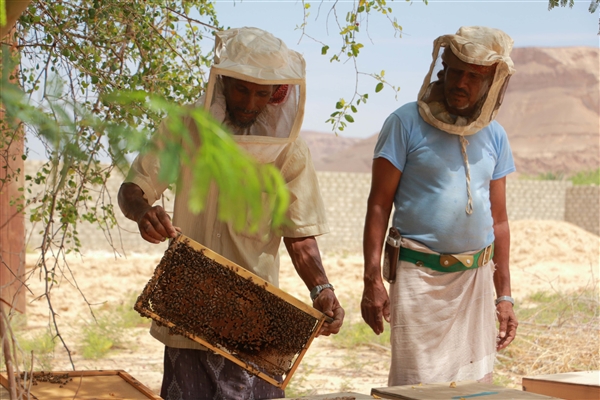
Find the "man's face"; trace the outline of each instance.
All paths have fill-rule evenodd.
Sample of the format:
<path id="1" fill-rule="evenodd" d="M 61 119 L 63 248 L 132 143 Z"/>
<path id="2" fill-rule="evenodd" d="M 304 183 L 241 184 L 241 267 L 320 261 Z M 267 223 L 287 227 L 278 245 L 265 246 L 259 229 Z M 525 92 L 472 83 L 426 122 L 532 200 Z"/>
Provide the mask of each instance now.
<path id="1" fill-rule="evenodd" d="M 468 117 L 472 116 L 475 111 L 479 101 L 486 95 L 494 76 L 495 66 L 488 67 L 465 63 L 459 59 L 450 50 L 446 50 L 443 57 L 444 75 L 444 93 L 449 112 L 453 114 Z"/>
<path id="2" fill-rule="evenodd" d="M 246 128 L 252 125 L 260 114 L 264 111 L 276 87 L 275 85 L 261 85 L 229 77 L 223 77 L 224 88 L 224 92 L 227 108 L 231 122 L 236 126 L 242 128 Z"/>

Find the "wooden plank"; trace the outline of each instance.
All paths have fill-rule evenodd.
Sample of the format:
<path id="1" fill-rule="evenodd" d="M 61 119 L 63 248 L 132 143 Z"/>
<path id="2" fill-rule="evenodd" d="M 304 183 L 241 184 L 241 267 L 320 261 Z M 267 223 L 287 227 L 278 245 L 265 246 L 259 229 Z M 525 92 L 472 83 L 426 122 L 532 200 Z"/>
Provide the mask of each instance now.
<path id="1" fill-rule="evenodd" d="M 408 385 L 382 388 L 375 388 L 371 390 L 371 395 L 386 399 L 421 400 L 446 400 L 450 399 L 454 400 L 475 398 L 478 400 L 486 400 L 490 399 L 501 400 L 507 400 L 511 399 L 526 400 L 556 399 L 556 397 L 551 397 L 493 385 L 489 384 L 479 383 L 475 381 L 463 381 L 455 383 L 455 387 L 449 382 L 445 383 Z"/>
<path id="2" fill-rule="evenodd" d="M 133 387 L 134 387 L 145 395 L 148 399 L 161 400 L 163 399 L 151 391 L 148 387 L 144 385 L 125 371 L 123 370 L 117 370 L 120 377 L 126 381 Z"/>
<path id="3" fill-rule="evenodd" d="M 290 397 L 275 399 L 273 400 L 337 400 L 373 400 L 374 398 L 373 396 L 355 392 L 337 392 L 333 393 L 318 395 L 313 395 L 302 397 Z"/>
<path id="4" fill-rule="evenodd" d="M 522 382 L 523 390 L 528 392 L 555 396 L 566 399 L 586 400 L 591 399 L 595 400 L 600 399 L 600 371 L 587 371 L 540 375 L 523 377 Z"/>
<path id="5" fill-rule="evenodd" d="M 67 384 L 61 384 L 46 382 L 40 382 L 36 385 L 31 386 L 30 398 L 34 399 L 55 400 L 62 400 L 67 398 L 78 400 L 92 399 L 143 400 L 149 399 L 158 400 L 162 398 L 155 394 L 147 387 L 138 381 L 126 372 L 122 370 L 97 370 L 95 371 L 52 371 L 52 375 L 60 375 L 69 374 L 69 380 Z M 4 388 L 8 388 L 8 381 L 6 380 L 5 373 L 0 373 L 0 383 Z"/>

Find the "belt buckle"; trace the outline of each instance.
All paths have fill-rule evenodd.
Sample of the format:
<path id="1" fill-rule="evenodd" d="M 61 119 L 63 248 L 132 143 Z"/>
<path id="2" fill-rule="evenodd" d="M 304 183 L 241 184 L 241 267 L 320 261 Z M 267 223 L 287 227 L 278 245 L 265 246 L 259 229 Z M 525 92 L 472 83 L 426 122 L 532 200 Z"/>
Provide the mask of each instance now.
<path id="1" fill-rule="evenodd" d="M 491 259 L 491 257 L 493 249 L 493 243 L 488 246 L 482 250 L 478 261 L 479 266 L 482 266 L 488 263 Z"/>

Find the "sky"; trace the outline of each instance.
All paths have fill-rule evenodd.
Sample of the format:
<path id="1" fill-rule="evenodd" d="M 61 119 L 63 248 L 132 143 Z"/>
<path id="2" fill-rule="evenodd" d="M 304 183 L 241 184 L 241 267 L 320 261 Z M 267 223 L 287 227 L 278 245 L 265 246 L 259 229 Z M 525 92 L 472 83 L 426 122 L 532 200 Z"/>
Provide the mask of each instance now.
<path id="1" fill-rule="evenodd" d="M 359 71 L 366 73 L 379 73 L 383 70 L 389 83 L 401 89 L 396 98 L 393 90 L 387 87 L 375 94 L 376 81 L 369 76 L 359 75 L 358 93 L 369 93 L 369 102 L 360 107 L 353 123 L 339 134 L 349 137 L 365 138 L 377 133 L 388 115 L 403 104 L 415 100 L 431 61 L 432 43 L 439 36 L 456 32 L 460 26 L 481 25 L 501 29 L 513 38 L 515 47 L 551 47 L 578 46 L 599 47 L 599 9 L 593 14 L 588 11 L 590 0 L 576 1 L 573 8 L 555 8 L 549 12 L 547 0 L 531 1 L 503 1 L 469 0 L 459 1 L 430 0 L 426 6 L 421 0 L 411 2 L 387 0 L 387 4 L 393 8 L 392 15 L 402 27 L 402 35 L 395 37 L 391 23 L 379 13 L 360 23 L 360 40 L 365 46 L 357 59 Z M 329 63 L 333 48 L 339 48 L 341 40 L 334 18 L 329 12 L 334 1 L 306 1 L 310 4 L 307 31 L 309 35 L 330 46 L 329 55 L 321 56 L 321 45 L 306 37 L 296 28 L 303 23 L 303 3 L 296 0 L 261 0 L 225 1 L 217 0 L 216 5 L 220 23 L 226 27 L 254 26 L 268 31 L 280 38 L 292 49 L 302 54 L 307 62 L 307 101 L 303 129 L 322 132 L 331 132 L 331 125 L 324 122 L 335 109 L 335 104 L 341 97 L 348 101 L 354 93 L 356 74 L 353 63 Z M 354 1 L 337 1 L 338 15 L 343 21 L 347 11 L 353 7 Z"/>
<path id="2" fill-rule="evenodd" d="M 547 0 L 520 1 L 456 0 L 430 0 L 427 5 L 420 1 L 387 0 L 387 4 L 394 10 L 391 15 L 402 28 L 402 35 L 396 35 L 390 21 L 376 12 L 367 19 L 360 21 L 360 35 L 357 40 L 364 44 L 357 61 L 357 71 L 368 74 L 385 72 L 385 78 L 390 84 L 400 88 L 398 93 L 387 87 L 375 94 L 376 81 L 368 75 L 358 74 L 358 93 L 370 95 L 368 102 L 360 106 L 353 122 L 339 135 L 346 137 L 365 138 L 376 134 L 389 114 L 407 102 L 414 101 L 431 62 L 432 43 L 439 36 L 456 32 L 460 26 L 481 25 L 501 29 L 513 38 L 515 47 L 553 47 L 576 46 L 600 47 L 599 24 L 600 6 L 594 14 L 588 11 L 590 0 L 576 1 L 573 8 L 561 7 L 549 11 Z M 335 19 L 330 10 L 335 2 L 338 16 L 343 22 L 346 14 L 357 1 L 351 0 L 306 1 L 310 4 L 306 33 L 320 42 L 318 43 L 306 36 L 298 29 L 304 18 L 302 0 L 217 0 L 215 4 L 220 24 L 227 28 L 254 26 L 270 32 L 284 41 L 288 47 L 302 54 L 307 64 L 307 100 L 302 130 L 332 133 L 332 124 L 325 123 L 340 99 L 350 100 L 355 91 L 356 71 L 353 62 L 329 62 L 331 55 L 340 47 L 341 39 Z M 45 159 L 42 143 L 28 135 L 29 159 Z M 323 42 L 331 48 L 326 56 L 320 55 Z"/>

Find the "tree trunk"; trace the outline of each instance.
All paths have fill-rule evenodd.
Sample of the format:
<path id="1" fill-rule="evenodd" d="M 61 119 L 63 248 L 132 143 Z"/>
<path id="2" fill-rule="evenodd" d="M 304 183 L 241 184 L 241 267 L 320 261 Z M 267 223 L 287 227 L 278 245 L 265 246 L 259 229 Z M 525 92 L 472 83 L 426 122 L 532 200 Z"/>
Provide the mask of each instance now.
<path id="1" fill-rule="evenodd" d="M 25 200 L 20 198 L 24 193 L 24 162 L 22 158 L 24 147 L 24 134 L 22 129 L 15 130 L 6 124 L 3 107 L 0 111 L 0 302 L 6 304 L 11 308 L 25 314 L 25 289 L 24 285 L 25 253 L 25 234 L 24 213 L 19 211 Z M 10 33 L 5 39 L 12 40 L 12 36 Z"/>

